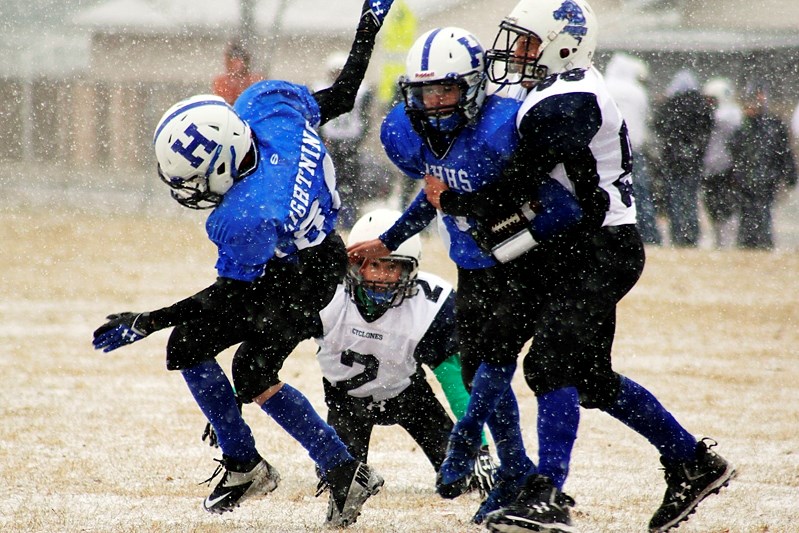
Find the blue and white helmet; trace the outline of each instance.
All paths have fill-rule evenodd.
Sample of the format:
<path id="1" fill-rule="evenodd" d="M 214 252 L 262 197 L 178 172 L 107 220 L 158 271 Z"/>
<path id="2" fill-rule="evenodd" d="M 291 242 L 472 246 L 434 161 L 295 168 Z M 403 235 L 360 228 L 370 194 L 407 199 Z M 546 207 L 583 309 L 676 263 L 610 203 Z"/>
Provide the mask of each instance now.
<path id="1" fill-rule="evenodd" d="M 202 94 L 194 96 L 179 102 L 167 110 L 159 121 L 153 139 L 159 175 L 163 181 L 172 188 L 172 196 L 181 204 L 191 208 L 202 209 L 217 206 L 239 176 L 239 167 L 243 159 L 253 145 L 250 128 L 220 96 Z"/>
<path id="2" fill-rule="evenodd" d="M 501 23 L 494 44 L 486 53 L 488 64 L 488 76 L 492 82 L 502 85 L 522 83 L 535 84 L 550 75 L 580 68 L 585 69 L 592 65 L 597 43 L 598 24 L 594 12 L 586 0 L 521 0 Z M 534 57 L 519 49 L 523 38 L 530 37 L 540 40 L 538 52 Z"/>
<path id="3" fill-rule="evenodd" d="M 421 128 L 428 134 L 430 126 L 437 132 L 453 134 L 477 117 L 486 95 L 485 52 L 478 39 L 468 31 L 455 27 L 444 27 L 431 30 L 419 37 L 409 51 L 406 62 L 406 71 L 399 81 L 400 88 L 405 99 L 406 111 L 417 131 Z M 426 106 L 423 99 L 424 89 L 437 85 L 454 85 L 460 90 L 460 99 L 453 105 L 438 107 Z"/>

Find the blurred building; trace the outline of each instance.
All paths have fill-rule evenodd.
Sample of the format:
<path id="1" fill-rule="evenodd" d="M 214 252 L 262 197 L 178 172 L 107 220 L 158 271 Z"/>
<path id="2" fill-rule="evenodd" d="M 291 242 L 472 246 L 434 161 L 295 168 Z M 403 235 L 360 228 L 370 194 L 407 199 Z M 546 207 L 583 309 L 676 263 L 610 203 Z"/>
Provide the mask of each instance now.
<path id="1" fill-rule="evenodd" d="M 82 11 L 69 13 L 63 5 L 59 31 L 19 38 L 6 31 L 0 43 L 0 127 L 0 161 L 52 161 L 64 169 L 139 169 L 153 164 L 150 143 L 151 131 L 163 110 L 180 97 L 210 90 L 211 77 L 222 70 L 222 52 L 226 42 L 240 30 L 240 6 L 247 1 L 252 7 L 253 67 L 273 77 L 306 83 L 318 78 L 328 51 L 349 48 L 363 0 L 81 0 Z M 649 62 L 652 94 L 656 94 L 677 69 L 689 65 L 703 79 L 723 74 L 739 83 L 757 76 L 774 80 L 774 102 L 792 111 L 799 98 L 799 78 L 794 59 L 799 56 L 799 3 L 760 0 L 755 5 L 745 0 L 591 0 L 601 23 L 599 65 L 616 50 L 629 52 Z M 516 0 L 404 0 L 416 17 L 418 33 L 439 25 L 463 26 L 476 34 L 487 48 L 491 45 L 500 19 L 515 5 Z M 379 44 L 367 77 L 377 85 L 387 56 Z"/>

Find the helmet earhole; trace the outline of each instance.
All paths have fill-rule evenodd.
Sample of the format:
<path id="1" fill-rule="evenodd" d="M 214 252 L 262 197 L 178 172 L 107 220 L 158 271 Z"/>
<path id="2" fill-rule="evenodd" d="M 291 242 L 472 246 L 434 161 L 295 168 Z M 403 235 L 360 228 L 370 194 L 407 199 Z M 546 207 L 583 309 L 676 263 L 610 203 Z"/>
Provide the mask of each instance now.
<path id="1" fill-rule="evenodd" d="M 567 48 L 564 48 L 560 49 L 560 58 L 563 59 L 567 58 L 571 53 L 571 51 Z"/>

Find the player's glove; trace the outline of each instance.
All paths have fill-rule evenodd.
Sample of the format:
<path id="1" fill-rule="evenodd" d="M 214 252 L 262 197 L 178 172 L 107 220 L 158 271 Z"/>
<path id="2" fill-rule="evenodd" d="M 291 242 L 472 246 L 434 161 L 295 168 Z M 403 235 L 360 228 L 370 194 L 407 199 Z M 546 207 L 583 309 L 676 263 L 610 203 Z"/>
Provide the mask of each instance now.
<path id="1" fill-rule="evenodd" d="M 495 477 L 497 469 L 497 465 L 489 450 L 488 445 L 484 445 L 479 449 L 474 465 L 474 475 L 472 478 L 472 483 L 479 492 L 481 500 L 485 500 L 495 483 Z"/>
<path id="2" fill-rule="evenodd" d="M 201 437 L 201 440 L 205 442 L 207 441 L 208 445 L 213 448 L 219 448 L 219 444 L 218 437 L 213 427 L 210 422 L 207 422 Z M 242 413 L 243 403 L 240 398 L 236 395 L 236 400 L 238 409 L 240 414 Z"/>
<path id="3" fill-rule="evenodd" d="M 394 0 L 365 0 L 362 9 L 361 19 L 369 18 L 377 28 L 374 29 L 379 29 L 382 25 L 392 5 Z"/>
<path id="4" fill-rule="evenodd" d="M 93 332 L 93 345 L 95 349 L 101 349 L 106 353 L 126 345 L 142 339 L 152 333 L 145 325 L 147 313 L 122 312 L 122 313 L 108 315 L 106 323 Z"/>

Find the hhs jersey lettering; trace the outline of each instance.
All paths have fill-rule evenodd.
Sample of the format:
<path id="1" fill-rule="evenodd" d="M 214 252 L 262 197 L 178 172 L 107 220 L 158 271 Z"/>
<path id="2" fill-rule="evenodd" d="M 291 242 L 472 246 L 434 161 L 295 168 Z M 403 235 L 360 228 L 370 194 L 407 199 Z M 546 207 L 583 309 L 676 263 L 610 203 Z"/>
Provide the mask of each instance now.
<path id="1" fill-rule="evenodd" d="M 446 182 L 449 187 L 455 189 L 466 192 L 472 192 L 473 188 L 468 172 L 462 169 L 458 170 L 449 168 L 439 165 L 434 165 L 426 164 L 426 173 L 436 177 Z"/>

